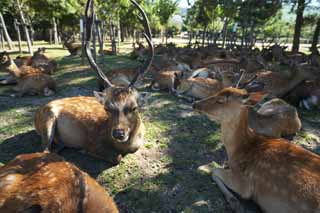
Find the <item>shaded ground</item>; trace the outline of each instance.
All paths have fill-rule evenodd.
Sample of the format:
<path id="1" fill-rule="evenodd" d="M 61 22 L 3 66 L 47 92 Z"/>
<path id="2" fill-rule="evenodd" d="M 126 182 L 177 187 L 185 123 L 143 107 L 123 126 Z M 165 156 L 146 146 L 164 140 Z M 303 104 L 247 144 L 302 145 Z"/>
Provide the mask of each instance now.
<path id="1" fill-rule="evenodd" d="M 134 154 L 129 155 L 117 166 L 112 168 L 107 163 L 81 154 L 72 149 L 63 150 L 62 155 L 68 160 L 80 167 L 98 180 L 114 197 L 122 212 L 231 212 L 220 192 L 208 176 L 197 172 L 198 166 L 205 164 L 214 160 L 222 164 L 226 159 L 224 150 L 219 140 L 219 130 L 217 125 L 204 117 L 193 113 L 189 105 L 165 93 L 153 93 L 141 113 L 146 124 L 146 141 L 144 147 Z M 10 88 L 0 86 L 0 163 L 5 163 L 12 159 L 19 154 L 40 151 L 40 139 L 34 130 L 33 123 L 34 114 L 39 107 L 51 100 L 65 97 L 81 95 L 91 95 L 96 85 L 95 73 L 89 70 L 87 65 L 82 67 L 80 58 L 62 57 L 68 55 L 66 51 L 59 48 L 48 49 L 48 55 L 57 59 L 59 64 L 59 71 L 53 75 L 59 86 L 58 93 L 54 96 L 49 98 L 41 97 L 26 97 L 19 99 L 8 97 L 11 93 Z M 306 147 L 320 153 L 319 146 L 320 113 L 311 113 L 302 112 L 304 120 L 304 129 L 296 138 Z M 105 68 L 116 67 L 136 66 L 137 64 L 122 56 L 120 57 L 107 57 Z"/>

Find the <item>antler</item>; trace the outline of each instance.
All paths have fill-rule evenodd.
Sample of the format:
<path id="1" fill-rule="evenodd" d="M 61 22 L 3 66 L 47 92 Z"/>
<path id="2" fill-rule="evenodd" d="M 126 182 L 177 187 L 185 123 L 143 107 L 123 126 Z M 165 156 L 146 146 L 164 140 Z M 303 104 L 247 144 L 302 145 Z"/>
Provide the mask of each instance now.
<path id="1" fill-rule="evenodd" d="M 235 87 L 235 88 L 239 88 L 239 86 L 243 78 L 246 71 L 247 70 L 242 69 L 241 70 L 240 69 L 241 75 Z"/>
<path id="2" fill-rule="evenodd" d="M 129 87 L 132 87 L 138 79 L 140 75 L 142 76 L 148 70 L 152 63 L 154 56 L 154 47 L 152 41 L 152 36 L 150 28 L 149 21 L 146 14 L 139 4 L 134 0 L 130 0 L 132 4 L 134 4 L 137 8 L 139 11 L 142 18 L 144 29 L 144 36 L 147 41 L 149 48 L 150 52 L 150 56 L 149 58 L 139 70 L 139 71 L 134 78 L 130 84 Z"/>
<path id="3" fill-rule="evenodd" d="M 94 0 L 88 0 L 87 3 L 85 13 L 86 27 L 86 31 L 85 52 L 89 62 L 92 68 L 97 72 L 99 77 L 104 81 L 107 87 L 111 87 L 113 86 L 112 84 L 94 60 L 92 55 L 90 47 L 90 43 L 92 32 L 92 28 L 94 17 Z"/>

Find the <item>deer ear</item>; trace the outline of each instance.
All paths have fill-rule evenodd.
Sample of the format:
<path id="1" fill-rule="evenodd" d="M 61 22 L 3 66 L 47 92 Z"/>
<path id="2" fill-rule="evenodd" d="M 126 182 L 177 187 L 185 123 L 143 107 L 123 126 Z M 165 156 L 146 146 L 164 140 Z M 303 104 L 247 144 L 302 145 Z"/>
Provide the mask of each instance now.
<path id="1" fill-rule="evenodd" d="M 94 95 L 101 104 L 105 104 L 106 100 L 105 94 L 102 92 L 100 92 L 94 91 Z"/>

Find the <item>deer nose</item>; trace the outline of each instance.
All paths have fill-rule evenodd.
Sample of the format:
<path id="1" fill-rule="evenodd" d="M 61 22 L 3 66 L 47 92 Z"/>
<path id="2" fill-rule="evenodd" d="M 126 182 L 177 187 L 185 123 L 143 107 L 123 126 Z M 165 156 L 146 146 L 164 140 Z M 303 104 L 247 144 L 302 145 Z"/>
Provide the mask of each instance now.
<path id="1" fill-rule="evenodd" d="M 112 133 L 112 136 L 116 139 L 123 140 L 125 137 L 125 133 L 124 129 L 114 129 Z"/>

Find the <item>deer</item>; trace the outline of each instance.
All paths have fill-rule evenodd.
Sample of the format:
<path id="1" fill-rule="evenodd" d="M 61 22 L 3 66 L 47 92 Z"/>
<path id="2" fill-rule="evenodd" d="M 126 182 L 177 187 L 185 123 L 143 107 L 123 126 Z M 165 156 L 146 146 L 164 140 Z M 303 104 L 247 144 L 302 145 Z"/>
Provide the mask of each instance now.
<path id="1" fill-rule="evenodd" d="M 170 93 L 172 93 L 176 92 L 177 86 L 179 84 L 180 78 L 181 80 L 183 76 L 183 72 L 179 70 L 172 70 L 170 71 L 164 71 L 156 73 L 155 72 L 155 76 L 154 76 L 150 86 L 152 90 L 157 91 L 164 90 L 168 89 Z"/>
<path id="2" fill-rule="evenodd" d="M 138 9 L 143 19 L 145 32 L 144 34 L 149 46 L 150 55 L 132 81 L 129 86 L 123 87 L 113 85 L 100 68 L 94 61 L 90 48 L 90 43 L 94 12 L 89 9 L 93 8 L 94 0 L 88 0 L 85 11 L 87 24 L 86 33 L 86 50 L 85 52 L 92 69 L 96 71 L 99 78 L 103 79 L 106 89 L 102 92 L 94 92 L 94 97 L 85 96 L 74 97 L 55 100 L 43 106 L 36 112 L 35 119 L 35 127 L 38 134 L 40 135 L 42 143 L 44 149 L 51 151 L 54 142 L 58 147 L 57 153 L 64 147 L 67 147 L 80 149 L 87 154 L 110 162 L 117 165 L 125 155 L 136 152 L 140 148 L 143 143 L 145 130 L 143 122 L 139 113 L 139 109 L 144 100 L 144 95 L 139 93 L 134 87 L 135 83 L 149 68 L 154 56 L 154 50 L 151 38 L 151 32 L 148 19 L 144 11 L 136 1 L 131 0 L 132 4 Z"/>
<path id="3" fill-rule="evenodd" d="M 8 53 L 4 52 L 5 53 L 0 54 L 1 65 L 0 66 L 7 72 L 11 75 L 13 79 L 17 81 L 17 86 L 13 89 L 18 93 L 14 96 L 21 97 L 26 94 L 33 95 L 39 95 L 50 96 L 55 94 L 56 88 L 56 84 L 53 78 L 41 72 L 41 70 L 34 68 L 30 66 L 23 66 L 19 68 L 17 66 L 14 62 L 10 57 Z"/>
<path id="4" fill-rule="evenodd" d="M 186 79 L 179 79 L 179 81 L 174 84 L 178 86 L 177 87 L 176 93 L 178 94 L 178 97 L 182 97 L 182 95 L 185 95 L 194 99 L 202 99 L 210 96 L 218 92 L 224 88 L 233 85 L 233 83 L 235 79 L 236 78 L 234 73 L 229 71 L 224 71 L 226 72 L 218 72 L 215 79 L 199 77 L 192 77 L 192 76 Z"/>
<path id="5" fill-rule="evenodd" d="M 248 116 L 249 126 L 253 129 L 258 133 L 269 137 L 278 138 L 287 136 L 289 137 L 294 135 L 300 130 L 302 125 L 296 108 L 293 106 L 287 103 L 282 99 L 274 98 L 262 104 L 258 110 L 249 110 Z"/>
<path id="6" fill-rule="evenodd" d="M 269 93 L 271 96 L 276 97 L 282 98 L 289 94 L 291 91 L 308 79 L 312 80 L 315 76 L 315 72 L 311 69 L 309 69 L 303 65 L 298 65 L 293 67 L 289 74 L 289 75 L 279 72 L 265 71 L 256 73 L 253 80 L 250 75 L 246 78 L 244 78 L 244 81 L 250 77 L 253 81 L 245 87 L 249 91 L 257 90 L 255 89 L 262 91 Z"/>
<path id="7" fill-rule="evenodd" d="M 109 213 L 119 213 L 118 208 L 113 200 L 103 187 L 98 184 L 94 179 L 74 165 L 66 161 L 61 157 L 53 153 L 44 153 L 36 153 L 19 155 L 4 166 L 0 167 L 0 212 L 81 212 L 88 213 L 97 211 Z"/>
<path id="8" fill-rule="evenodd" d="M 65 46 L 63 47 L 66 47 L 70 54 L 70 56 L 77 56 L 82 54 L 82 48 L 81 44 L 77 43 L 74 42 L 68 39 L 69 40 L 64 41 L 63 45 Z"/>
<path id="9" fill-rule="evenodd" d="M 231 193 L 229 189 L 238 194 L 245 199 L 252 199 L 259 205 L 264 212 L 270 213 L 279 212 L 305 213 L 320 212 L 320 179 L 320 156 L 313 153 L 297 145 L 293 144 L 282 138 L 271 138 L 257 133 L 249 127 L 248 114 L 251 106 L 248 98 L 249 94 L 246 90 L 235 88 L 225 88 L 217 94 L 206 99 L 198 101 L 193 104 L 193 108 L 197 111 L 207 115 L 209 119 L 218 122 L 221 126 L 221 140 L 225 147 L 227 152 L 229 169 L 219 168 L 215 167 L 212 171 L 212 177 L 215 182 L 233 208 L 237 212 L 241 212 L 242 208 L 236 197 Z"/>
<path id="10" fill-rule="evenodd" d="M 32 57 L 32 62 L 31 66 L 37 68 L 41 70 L 45 73 L 50 75 L 54 73 L 55 70 L 56 72 L 57 66 L 58 66 L 56 61 L 54 60 L 50 60 L 46 55 L 45 57 L 44 53 L 46 49 L 47 48 L 38 48 L 38 49 L 34 54 Z"/>

